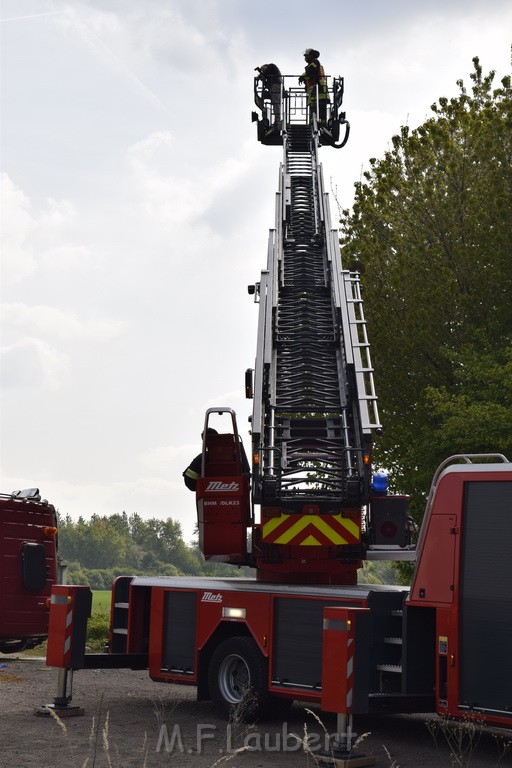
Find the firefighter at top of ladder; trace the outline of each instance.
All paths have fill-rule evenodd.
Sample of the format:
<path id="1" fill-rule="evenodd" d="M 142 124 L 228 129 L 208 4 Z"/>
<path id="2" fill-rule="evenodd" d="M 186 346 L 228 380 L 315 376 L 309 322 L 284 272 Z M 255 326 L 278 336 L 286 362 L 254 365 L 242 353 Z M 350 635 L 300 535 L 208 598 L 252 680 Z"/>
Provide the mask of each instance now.
<path id="1" fill-rule="evenodd" d="M 328 96 L 327 81 L 325 74 L 324 69 L 319 60 L 320 53 L 316 49 L 308 48 L 303 53 L 306 63 L 306 67 L 303 75 L 299 76 L 299 83 L 304 83 L 308 98 L 308 105 L 310 109 L 310 114 L 317 112 L 317 99 L 318 101 L 318 112 L 317 117 L 320 122 L 326 122 Z"/>

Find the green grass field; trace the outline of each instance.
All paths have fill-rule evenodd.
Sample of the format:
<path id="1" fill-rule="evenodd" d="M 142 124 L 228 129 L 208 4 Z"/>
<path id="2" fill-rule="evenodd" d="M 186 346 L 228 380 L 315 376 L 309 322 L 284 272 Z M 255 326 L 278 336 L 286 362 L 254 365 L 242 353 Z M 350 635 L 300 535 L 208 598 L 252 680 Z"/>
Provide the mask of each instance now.
<path id="1" fill-rule="evenodd" d="M 92 652 L 99 652 L 103 650 L 103 646 L 108 639 L 108 630 L 111 598 L 111 594 L 110 590 L 93 590 L 92 611 L 92 615 L 88 625 L 88 644 Z M 22 656 L 33 657 L 37 657 L 44 656 L 46 652 L 46 641 L 43 644 L 31 650 L 26 650 L 22 652 Z"/>
<path id="2" fill-rule="evenodd" d="M 92 612 L 97 612 L 110 611 L 111 597 L 111 590 L 94 590 L 92 594 Z"/>

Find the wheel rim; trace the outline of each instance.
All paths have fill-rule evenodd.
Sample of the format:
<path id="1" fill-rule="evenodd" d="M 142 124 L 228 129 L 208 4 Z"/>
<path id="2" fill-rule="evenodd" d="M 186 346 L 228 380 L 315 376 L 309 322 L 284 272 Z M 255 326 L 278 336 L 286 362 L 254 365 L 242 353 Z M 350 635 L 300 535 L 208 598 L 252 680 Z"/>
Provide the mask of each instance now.
<path id="1" fill-rule="evenodd" d="M 224 658 L 219 668 L 218 677 L 219 689 L 224 699 L 231 704 L 239 703 L 250 686 L 251 682 L 250 677 L 250 670 L 245 660 L 240 656 L 236 654 L 231 654 Z"/>

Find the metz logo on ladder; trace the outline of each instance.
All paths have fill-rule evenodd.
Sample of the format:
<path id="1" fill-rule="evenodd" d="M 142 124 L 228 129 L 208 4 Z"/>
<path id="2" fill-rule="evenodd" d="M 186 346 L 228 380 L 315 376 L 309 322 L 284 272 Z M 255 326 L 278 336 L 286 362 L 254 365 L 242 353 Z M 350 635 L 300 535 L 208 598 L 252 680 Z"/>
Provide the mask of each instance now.
<path id="1" fill-rule="evenodd" d="M 238 482 L 224 483 L 220 481 L 210 481 L 204 492 L 238 492 L 240 488 L 240 484 Z"/>

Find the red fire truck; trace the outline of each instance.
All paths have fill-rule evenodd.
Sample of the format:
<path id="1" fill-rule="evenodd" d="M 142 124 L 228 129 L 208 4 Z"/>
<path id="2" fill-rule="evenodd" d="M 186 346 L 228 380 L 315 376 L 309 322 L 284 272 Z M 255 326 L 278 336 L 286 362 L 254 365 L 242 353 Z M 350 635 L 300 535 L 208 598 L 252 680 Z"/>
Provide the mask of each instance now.
<path id="1" fill-rule="evenodd" d="M 49 602 L 52 586 L 57 583 L 57 518 L 55 508 L 41 497 L 38 488 L 31 488 L 9 494 L 0 494 L 0 653 L 12 653 L 37 646 L 45 640 L 48 632 Z"/>
<path id="2" fill-rule="evenodd" d="M 325 711 L 338 713 L 341 733 L 354 712 L 437 712 L 458 717 L 472 713 L 497 726 L 512 726 L 512 559 L 512 465 L 502 456 L 454 456 L 436 471 L 416 548 L 411 544 L 406 495 L 389 495 L 378 473 L 372 474 L 372 434 L 380 428 L 358 273 L 341 267 L 336 233 L 332 230 L 317 152 L 320 145 L 343 146 L 349 131 L 342 108 L 343 79 L 330 79 L 327 119 L 321 124 L 302 91 L 284 82 L 279 110 L 255 83 L 258 135 L 263 144 L 283 144 L 284 153 L 276 205 L 276 227 L 270 232 L 267 267 L 250 291 L 259 305 L 256 364 L 246 375 L 246 394 L 253 399 L 250 463 L 245 459 L 234 412 L 228 408 L 209 409 L 205 417 L 201 474 L 196 490 L 200 545 L 206 560 L 253 566 L 256 578 L 120 578 L 114 584 L 108 654 L 85 655 L 85 629 L 92 598 L 88 587 L 53 588 L 47 663 L 65 672 L 88 666 L 147 668 L 152 680 L 196 686 L 199 700 L 212 699 L 227 712 L 251 693 L 253 714 L 281 714 L 294 699 L 318 703 Z M 357 573 L 364 560 L 417 560 L 412 587 L 358 584 Z M 58 706 L 69 706 L 66 674 L 59 674 Z M 216 432 L 208 429 L 215 417 L 229 424 Z"/>
<path id="3" fill-rule="evenodd" d="M 261 582 L 256 579 L 156 578 L 120 578 L 113 587 L 111 642 L 108 655 L 84 655 L 85 622 L 90 606 L 89 588 L 57 586 L 53 589 L 47 664 L 64 669 L 101 666 L 147 668 L 152 680 L 197 686 L 198 700 L 214 699 L 225 710 L 241 701 L 248 686 L 254 691 L 258 714 L 280 713 L 295 699 L 319 703 L 323 710 L 346 714 L 376 712 L 432 712 L 459 717 L 476 712 L 486 723 L 512 728 L 512 599 L 510 595 L 512 530 L 512 465 L 501 457 L 464 458 L 437 471 L 418 541 L 416 568 L 411 588 L 380 585 L 304 585 Z M 238 478 L 224 477 L 225 483 L 237 482 Z"/>

